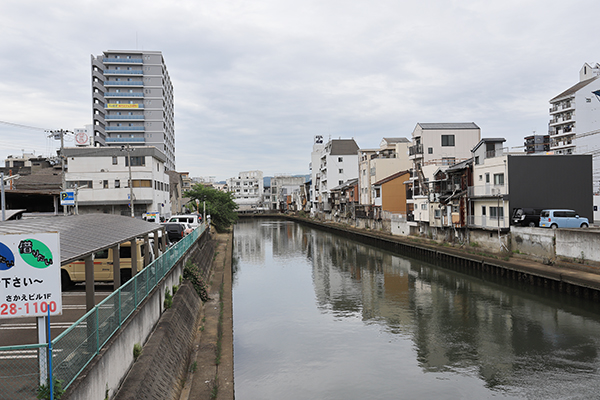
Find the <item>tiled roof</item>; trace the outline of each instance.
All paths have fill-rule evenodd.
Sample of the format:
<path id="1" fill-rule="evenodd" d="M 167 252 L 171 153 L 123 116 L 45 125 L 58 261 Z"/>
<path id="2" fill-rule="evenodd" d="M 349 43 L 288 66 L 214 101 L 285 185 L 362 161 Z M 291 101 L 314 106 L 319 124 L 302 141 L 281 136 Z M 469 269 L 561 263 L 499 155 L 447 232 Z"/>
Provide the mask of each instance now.
<path id="1" fill-rule="evenodd" d="M 373 185 L 381 185 L 409 173 L 409 171 L 401 171 L 387 177 L 380 180 L 374 183 Z"/>

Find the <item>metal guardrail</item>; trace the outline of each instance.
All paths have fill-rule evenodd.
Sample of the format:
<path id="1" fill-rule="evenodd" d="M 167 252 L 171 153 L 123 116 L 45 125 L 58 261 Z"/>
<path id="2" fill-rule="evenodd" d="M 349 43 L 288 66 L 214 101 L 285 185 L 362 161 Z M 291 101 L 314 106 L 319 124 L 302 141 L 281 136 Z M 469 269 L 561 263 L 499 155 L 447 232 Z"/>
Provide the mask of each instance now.
<path id="1" fill-rule="evenodd" d="M 206 229 L 206 224 L 202 225 L 173 245 L 155 260 L 88 312 L 70 327 L 52 341 L 52 369 L 54 378 L 61 381 L 63 389 L 68 388 L 108 341 L 134 312 L 139 305 L 175 265 Z M 0 400 L 29 399 L 36 400 L 36 392 L 40 382 L 46 382 L 48 345 L 43 344 L 0 347 Z"/>

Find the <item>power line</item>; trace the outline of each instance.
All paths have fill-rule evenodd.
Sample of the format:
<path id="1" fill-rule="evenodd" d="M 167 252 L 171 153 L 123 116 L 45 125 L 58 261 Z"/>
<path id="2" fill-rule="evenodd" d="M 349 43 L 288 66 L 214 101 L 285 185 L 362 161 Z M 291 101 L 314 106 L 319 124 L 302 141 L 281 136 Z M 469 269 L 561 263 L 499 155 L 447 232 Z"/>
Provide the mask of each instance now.
<path id="1" fill-rule="evenodd" d="M 47 131 L 50 129 L 47 129 L 36 127 L 20 124 L 18 124 L 0 120 L 0 123 L 3 124 L 18 127 L 35 130 Z"/>

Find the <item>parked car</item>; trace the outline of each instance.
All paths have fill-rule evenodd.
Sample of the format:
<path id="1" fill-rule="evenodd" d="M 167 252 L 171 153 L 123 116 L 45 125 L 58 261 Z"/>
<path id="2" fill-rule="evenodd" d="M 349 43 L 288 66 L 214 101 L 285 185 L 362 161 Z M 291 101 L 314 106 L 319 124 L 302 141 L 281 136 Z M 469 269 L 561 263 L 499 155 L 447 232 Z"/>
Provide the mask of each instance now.
<path id="1" fill-rule="evenodd" d="M 176 222 L 168 222 L 161 224 L 164 226 L 167 233 L 167 237 L 170 242 L 176 242 L 185 236 L 185 231 L 186 227 L 182 223 Z"/>
<path id="2" fill-rule="evenodd" d="M 555 228 L 586 228 L 589 226 L 589 222 L 587 218 L 579 216 L 574 210 L 562 209 L 547 209 L 541 211 L 539 226 L 542 227 L 557 229 Z"/>
<path id="3" fill-rule="evenodd" d="M 518 208 L 514 210 L 512 221 L 513 225 L 534 227 L 539 226 L 540 214 L 542 210 L 538 209 L 528 208 Z"/>
<path id="4" fill-rule="evenodd" d="M 94 280 L 97 282 L 110 282 L 114 280 L 113 269 L 113 248 L 108 248 L 94 253 Z M 63 289 L 70 287 L 74 283 L 81 282 L 85 282 L 85 260 L 79 260 L 61 267 L 61 281 Z M 120 245 L 119 252 L 120 271 L 121 283 L 124 283 L 132 277 L 131 246 L 131 242 L 125 242 Z M 145 246 L 142 240 L 137 240 L 137 271 L 143 270 L 144 265 L 144 257 Z M 151 260 L 153 257 L 153 253 L 150 249 Z"/>
<path id="5" fill-rule="evenodd" d="M 183 215 L 176 215 L 169 218 L 167 222 L 171 223 L 172 222 L 186 223 L 190 225 L 194 229 L 198 227 L 201 224 L 202 220 L 202 215 L 198 214 L 187 214 Z"/>

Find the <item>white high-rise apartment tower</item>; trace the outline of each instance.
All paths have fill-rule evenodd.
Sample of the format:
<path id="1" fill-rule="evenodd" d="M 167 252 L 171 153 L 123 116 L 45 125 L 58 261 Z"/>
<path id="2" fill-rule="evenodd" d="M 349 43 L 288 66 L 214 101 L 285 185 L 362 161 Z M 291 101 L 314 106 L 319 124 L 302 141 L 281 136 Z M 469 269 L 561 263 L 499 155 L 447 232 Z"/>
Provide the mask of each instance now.
<path id="1" fill-rule="evenodd" d="M 166 169 L 175 170 L 175 145 L 173 88 L 161 51 L 141 51 L 109 50 L 96 57 L 92 55 L 91 59 L 92 75 L 93 119 L 93 141 L 96 146 L 154 146 L 166 155 Z"/>

